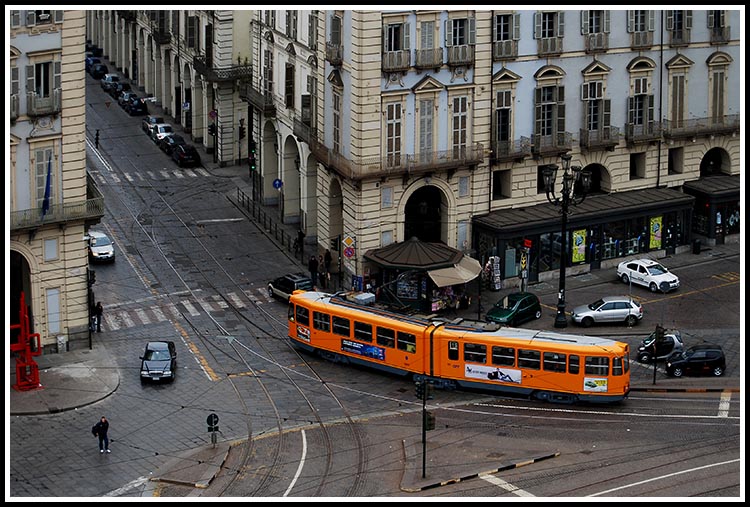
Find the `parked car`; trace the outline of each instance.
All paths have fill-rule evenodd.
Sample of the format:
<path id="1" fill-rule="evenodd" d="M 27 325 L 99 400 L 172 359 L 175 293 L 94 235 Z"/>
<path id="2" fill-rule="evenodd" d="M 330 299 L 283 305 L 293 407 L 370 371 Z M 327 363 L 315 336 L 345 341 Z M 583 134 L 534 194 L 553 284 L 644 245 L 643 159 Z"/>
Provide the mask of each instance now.
<path id="1" fill-rule="evenodd" d="M 100 80 L 109 72 L 108 68 L 105 64 L 101 63 L 96 63 L 92 65 L 89 73 L 93 79 Z"/>
<path id="2" fill-rule="evenodd" d="M 199 166 L 201 163 L 200 155 L 198 151 L 194 146 L 186 144 L 175 146 L 171 154 L 172 159 L 176 162 L 179 167 L 192 166 Z"/>
<path id="3" fill-rule="evenodd" d="M 159 148 L 167 154 L 171 156 L 174 149 L 178 146 L 186 144 L 186 140 L 182 136 L 178 134 L 172 134 L 174 135 L 164 137 L 158 144 Z"/>
<path id="4" fill-rule="evenodd" d="M 287 302 L 294 290 L 312 290 L 313 286 L 310 277 L 303 273 L 299 273 L 295 274 L 287 274 L 275 279 L 268 284 L 269 296 L 280 298 Z"/>
<path id="5" fill-rule="evenodd" d="M 85 58 L 85 71 L 90 74 L 92 67 L 96 64 L 97 64 L 101 63 L 101 59 L 97 57 L 93 56 L 93 54 L 89 55 Z"/>
<path id="6" fill-rule="evenodd" d="M 92 262 L 113 262 L 115 259 L 115 254 L 113 244 L 106 234 L 96 231 L 89 231 L 87 235 L 83 238 L 87 241 L 88 247 L 89 257 Z"/>
<path id="7" fill-rule="evenodd" d="M 149 115 L 142 120 L 142 129 L 146 134 L 150 136 L 153 125 L 164 123 L 164 118 L 160 116 Z"/>
<path id="8" fill-rule="evenodd" d="M 164 136 L 173 135 L 174 131 L 171 125 L 166 123 L 160 123 L 152 126 L 150 136 L 153 141 L 157 144 Z"/>
<path id="9" fill-rule="evenodd" d="M 631 283 L 642 285 L 649 288 L 652 292 L 656 292 L 660 290 L 667 292 L 679 288 L 679 278 L 658 262 L 651 259 L 639 259 L 620 262 L 616 272 L 618 278 L 625 284 Z"/>
<path id="10" fill-rule="evenodd" d="M 176 375 L 177 361 L 176 349 L 173 341 L 152 341 L 147 343 L 144 353 L 141 357 L 140 378 L 142 383 L 149 380 L 159 381 L 164 380 L 174 381 Z"/>
<path id="11" fill-rule="evenodd" d="M 676 330 L 665 330 L 664 336 L 663 340 L 656 342 L 656 359 L 661 360 L 666 359 L 675 352 L 681 352 L 684 348 L 680 332 Z M 637 353 L 637 360 L 642 363 L 649 363 L 653 362 L 654 348 L 654 343 L 656 340 L 656 333 L 654 332 L 643 340 L 641 345 L 639 345 Z"/>
<path id="12" fill-rule="evenodd" d="M 572 321 L 585 327 L 589 327 L 595 323 L 624 323 L 631 327 L 643 318 L 643 310 L 641 304 L 627 296 L 609 296 L 600 299 L 588 305 L 579 306 L 574 308 L 572 314 Z"/>
<path id="13" fill-rule="evenodd" d="M 108 93 L 115 99 L 119 102 L 119 98 L 122 93 L 131 91 L 131 86 L 129 83 L 125 83 L 120 81 L 111 85 L 108 89 Z"/>
<path id="14" fill-rule="evenodd" d="M 496 302 L 486 315 L 486 320 L 513 327 L 533 319 L 539 319 L 541 316 L 541 307 L 540 302 L 537 296 L 531 293 L 519 292 L 513 292 Z"/>
<path id="15" fill-rule="evenodd" d="M 133 98 L 138 98 L 137 94 L 132 91 L 125 91 L 120 94 L 118 98 L 118 104 L 124 109 Z"/>
<path id="16" fill-rule="evenodd" d="M 148 109 L 146 103 L 140 98 L 135 99 L 125 106 L 126 111 L 130 116 L 143 115 L 148 114 Z"/>
<path id="17" fill-rule="evenodd" d="M 108 92 L 111 87 L 119 82 L 119 76 L 111 73 L 107 73 L 101 78 L 100 83 L 101 87 L 104 91 Z"/>
<path id="18" fill-rule="evenodd" d="M 667 373 L 671 376 L 676 377 L 681 377 L 686 374 L 701 375 L 708 374 L 716 376 L 722 376 L 726 368 L 725 359 L 725 355 L 721 346 L 713 344 L 700 344 L 683 351 L 673 353 L 666 361 L 665 365 Z"/>

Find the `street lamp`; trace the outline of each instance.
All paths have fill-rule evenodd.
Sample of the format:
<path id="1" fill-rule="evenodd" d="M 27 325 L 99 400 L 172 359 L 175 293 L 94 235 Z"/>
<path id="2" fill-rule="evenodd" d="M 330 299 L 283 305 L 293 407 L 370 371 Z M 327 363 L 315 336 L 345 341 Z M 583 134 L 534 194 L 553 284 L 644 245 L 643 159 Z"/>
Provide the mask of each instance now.
<path id="1" fill-rule="evenodd" d="M 542 172 L 545 191 L 549 202 L 559 207 L 562 218 L 559 288 L 557 310 L 554 327 L 559 328 L 567 328 L 567 319 L 565 315 L 565 273 L 567 258 L 567 219 L 570 212 L 568 207 L 572 204 L 577 205 L 583 202 L 590 187 L 591 176 L 590 171 L 584 170 L 579 166 L 570 166 L 571 154 L 564 153 L 560 157 L 562 161 L 562 188 L 559 197 L 555 195 L 555 182 L 558 169 L 558 165 L 550 164 L 543 167 Z M 580 180 L 580 188 L 576 185 Z"/>

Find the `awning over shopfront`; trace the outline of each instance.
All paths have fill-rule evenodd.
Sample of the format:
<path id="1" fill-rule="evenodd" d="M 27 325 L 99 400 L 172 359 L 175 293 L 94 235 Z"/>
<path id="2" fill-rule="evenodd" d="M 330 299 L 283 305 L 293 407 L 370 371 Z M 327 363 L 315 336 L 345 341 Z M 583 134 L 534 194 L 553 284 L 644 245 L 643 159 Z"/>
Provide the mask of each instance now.
<path id="1" fill-rule="evenodd" d="M 480 263 L 476 260 L 470 257 L 464 255 L 458 263 L 451 267 L 444 268 L 428 271 L 428 275 L 438 287 L 444 287 L 468 282 L 475 279 L 480 274 L 482 269 Z"/>

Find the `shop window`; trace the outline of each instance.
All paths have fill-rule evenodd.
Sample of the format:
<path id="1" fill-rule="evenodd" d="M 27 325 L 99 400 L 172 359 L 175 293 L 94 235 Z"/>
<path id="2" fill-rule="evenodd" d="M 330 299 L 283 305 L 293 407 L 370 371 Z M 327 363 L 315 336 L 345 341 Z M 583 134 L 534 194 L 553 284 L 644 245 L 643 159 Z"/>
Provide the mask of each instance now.
<path id="1" fill-rule="evenodd" d="M 539 370 L 540 368 L 541 357 L 540 351 L 519 349 L 518 352 L 518 366 L 521 368 Z"/>
<path id="2" fill-rule="evenodd" d="M 309 327 L 309 310 L 306 308 L 298 305 L 296 308 L 296 319 L 298 323 Z"/>
<path id="3" fill-rule="evenodd" d="M 566 355 L 564 354 L 552 352 L 544 352 L 544 357 L 543 368 L 545 371 L 560 372 L 566 372 Z"/>
<path id="4" fill-rule="evenodd" d="M 397 337 L 397 349 L 405 351 L 411 353 L 416 353 L 416 336 L 413 334 L 399 331 Z"/>
<path id="5" fill-rule="evenodd" d="M 393 348 L 395 345 L 395 331 L 392 329 L 380 327 L 377 327 L 376 341 L 378 345 Z"/>
<path id="6" fill-rule="evenodd" d="M 323 331 L 328 332 L 330 331 L 330 316 L 331 315 L 315 311 L 313 314 L 313 325 L 314 329 Z"/>
<path id="7" fill-rule="evenodd" d="M 585 374 L 589 375 L 606 376 L 609 374 L 609 357 L 593 356 L 585 356 Z"/>
<path id="8" fill-rule="evenodd" d="M 492 364 L 500 366 L 515 366 L 515 349 L 508 347 L 492 346 Z"/>
<path id="9" fill-rule="evenodd" d="M 466 361 L 484 364 L 486 363 L 486 345 L 481 344 L 465 343 L 464 346 L 464 360 Z"/>
<path id="10" fill-rule="evenodd" d="M 361 341 L 372 342 L 372 325 L 355 321 L 354 326 L 354 338 Z"/>
<path id="11" fill-rule="evenodd" d="M 350 337 L 350 323 L 349 319 L 333 316 L 333 332 L 338 335 L 348 337 Z"/>
<path id="12" fill-rule="evenodd" d="M 630 178 L 631 180 L 644 178 L 646 169 L 646 153 L 630 153 Z"/>

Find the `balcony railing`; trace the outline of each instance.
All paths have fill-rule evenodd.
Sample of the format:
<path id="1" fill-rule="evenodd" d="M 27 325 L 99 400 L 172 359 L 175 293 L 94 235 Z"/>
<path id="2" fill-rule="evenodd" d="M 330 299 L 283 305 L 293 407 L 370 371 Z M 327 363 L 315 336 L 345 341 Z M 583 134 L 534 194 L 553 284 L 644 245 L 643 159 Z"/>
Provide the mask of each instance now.
<path id="1" fill-rule="evenodd" d="M 669 32 L 670 34 L 670 46 L 684 46 L 690 44 L 690 31 L 687 29 L 674 29 Z"/>
<path id="2" fill-rule="evenodd" d="M 540 136 L 532 135 L 532 154 L 536 156 L 546 156 L 557 155 L 571 150 L 572 146 L 572 134 L 568 132 L 562 132 L 557 134 Z"/>
<path id="3" fill-rule="evenodd" d="M 61 89 L 54 89 L 50 96 L 42 97 L 38 96 L 35 92 L 27 92 L 27 114 L 30 116 L 43 116 L 61 112 Z"/>
<path id="4" fill-rule="evenodd" d="M 10 99 L 10 117 L 11 121 L 15 121 L 18 117 L 19 105 L 19 101 L 18 94 L 11 94 Z"/>
<path id="5" fill-rule="evenodd" d="M 587 53 L 593 53 L 606 51 L 608 48 L 608 33 L 600 32 L 602 33 L 593 33 L 586 35 L 585 40 L 585 49 Z"/>
<path id="6" fill-rule="evenodd" d="M 338 66 L 342 65 L 343 59 L 343 47 L 341 44 L 337 44 L 330 42 L 326 42 L 326 60 L 330 62 L 334 66 Z"/>
<path id="7" fill-rule="evenodd" d="M 306 143 L 310 144 L 312 138 L 315 134 L 315 130 L 312 126 L 310 118 L 304 118 L 295 114 L 293 122 L 293 131 L 294 135 Z"/>
<path id="8" fill-rule="evenodd" d="M 725 44 L 729 42 L 730 38 L 730 27 L 719 27 L 711 29 L 710 34 L 710 44 Z"/>
<path id="9" fill-rule="evenodd" d="M 268 93 L 262 93 L 254 88 L 249 81 L 240 87 L 239 96 L 241 100 L 244 100 L 252 104 L 255 108 L 260 110 L 266 117 L 275 117 L 276 113 L 276 109 L 272 94 Z"/>
<path id="10" fill-rule="evenodd" d="M 442 67 L 443 61 L 443 52 L 442 48 L 434 48 L 432 49 L 422 49 L 416 50 L 416 60 L 415 67 L 419 69 L 429 69 Z"/>
<path id="11" fill-rule="evenodd" d="M 638 48 L 645 48 L 653 46 L 653 32 L 649 31 L 640 31 L 638 32 L 633 32 L 631 35 L 631 48 L 635 49 Z"/>
<path id="12" fill-rule="evenodd" d="M 516 58 L 518 54 L 518 40 L 504 40 L 502 41 L 497 41 L 493 42 L 493 60 L 497 61 Z"/>
<path id="13" fill-rule="evenodd" d="M 387 72 L 408 71 L 411 67 L 411 54 L 410 50 L 401 50 L 397 51 L 389 51 L 382 54 L 382 71 Z"/>
<path id="14" fill-rule="evenodd" d="M 580 129 L 580 146 L 585 149 L 591 150 L 602 149 L 607 149 L 612 150 L 619 142 L 620 133 L 619 132 L 619 128 L 614 126 L 610 126 L 597 130 Z"/>
<path id="15" fill-rule="evenodd" d="M 490 160 L 493 162 L 502 162 L 522 159 L 531 155 L 532 151 L 531 140 L 529 137 L 521 137 L 520 139 L 503 141 L 498 140 L 492 141 L 491 145 L 492 151 L 490 155 Z"/>
<path id="16" fill-rule="evenodd" d="M 713 118 L 695 118 L 677 121 L 671 120 L 665 120 L 663 134 L 665 138 L 676 139 L 693 138 L 697 136 L 722 135 L 728 135 L 734 133 L 739 133 L 740 125 L 739 114 L 733 115 L 726 115 Z"/>
<path id="17" fill-rule="evenodd" d="M 651 122 L 644 124 L 639 124 L 629 123 L 625 125 L 625 137 L 628 143 L 633 144 L 648 142 L 657 140 L 661 138 L 661 122 Z"/>
<path id="18" fill-rule="evenodd" d="M 562 53 L 563 43 L 563 39 L 558 37 L 550 37 L 538 39 L 538 54 L 547 56 L 550 55 L 558 55 Z"/>
<path id="19" fill-rule="evenodd" d="M 459 45 L 457 46 L 451 46 L 447 47 L 448 53 L 448 66 L 465 66 L 472 65 L 474 61 L 474 46 L 468 45 Z"/>
<path id="20" fill-rule="evenodd" d="M 87 173 L 87 193 L 90 197 L 84 201 L 68 202 L 50 205 L 48 212 L 43 217 L 40 208 L 10 211 L 10 230 L 14 232 L 37 228 L 44 225 L 65 223 L 71 221 L 83 220 L 90 221 L 99 221 L 104 215 L 104 198 L 91 178 Z"/>
<path id="21" fill-rule="evenodd" d="M 205 77 L 208 82 L 221 82 L 232 81 L 240 79 L 252 79 L 252 67 L 251 63 L 233 65 L 219 68 L 218 69 L 214 61 L 210 66 L 206 61 L 205 55 L 198 55 L 193 57 L 193 65 L 197 73 Z"/>

